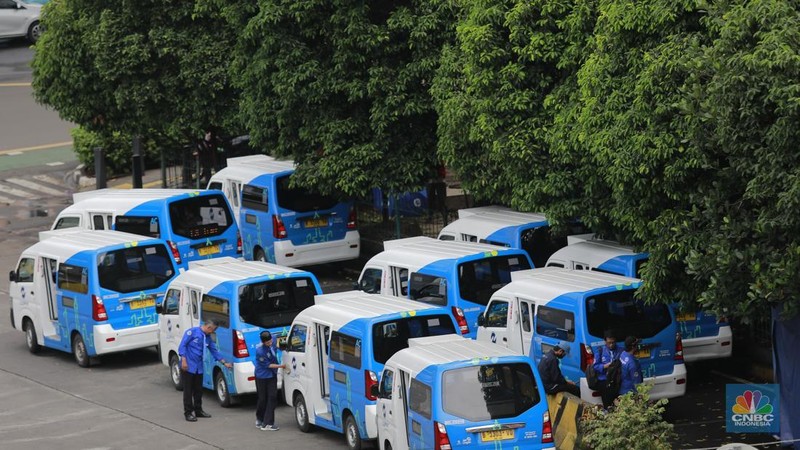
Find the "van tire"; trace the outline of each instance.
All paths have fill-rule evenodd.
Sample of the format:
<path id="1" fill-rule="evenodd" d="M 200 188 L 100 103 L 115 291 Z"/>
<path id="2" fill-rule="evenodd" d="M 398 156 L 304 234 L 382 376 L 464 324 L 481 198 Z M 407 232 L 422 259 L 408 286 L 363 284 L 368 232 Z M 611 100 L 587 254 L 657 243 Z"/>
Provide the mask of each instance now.
<path id="1" fill-rule="evenodd" d="M 348 414 L 345 420 L 345 425 L 344 430 L 347 443 L 349 450 L 361 450 L 362 446 L 362 441 L 358 427 L 354 418 L 352 414 Z"/>
<path id="2" fill-rule="evenodd" d="M 384 450 L 392 450 L 392 446 L 391 445 L 387 440 L 384 444 Z"/>
<path id="3" fill-rule="evenodd" d="M 254 261 L 268 262 L 264 253 L 263 249 L 257 247 L 254 252 L 254 258 L 253 256 Z"/>
<path id="4" fill-rule="evenodd" d="M 295 414 L 295 418 L 298 426 L 301 432 L 307 433 L 312 430 L 312 426 L 310 423 L 308 412 L 304 398 L 302 394 L 297 394 L 294 401 Z"/>
<path id="5" fill-rule="evenodd" d="M 222 371 L 221 370 L 217 370 L 214 377 L 214 390 L 216 394 L 217 398 L 219 402 L 222 407 L 226 408 L 230 407 L 233 403 L 231 397 L 228 384 Z"/>
<path id="6" fill-rule="evenodd" d="M 29 352 L 33 354 L 36 354 L 40 352 L 41 348 L 40 344 L 38 343 L 38 339 L 34 325 L 30 319 L 25 319 L 24 323 L 23 328 L 26 334 L 26 341 Z"/>
<path id="7" fill-rule="evenodd" d="M 180 367 L 180 360 L 177 354 L 172 353 L 169 358 L 169 362 L 170 378 L 174 386 L 177 391 L 183 391 L 183 386 L 182 371 Z"/>
<path id="8" fill-rule="evenodd" d="M 72 350 L 76 363 L 81 367 L 85 368 L 91 366 L 91 359 L 88 353 L 86 346 L 82 337 L 79 333 L 74 333 L 72 340 Z"/>

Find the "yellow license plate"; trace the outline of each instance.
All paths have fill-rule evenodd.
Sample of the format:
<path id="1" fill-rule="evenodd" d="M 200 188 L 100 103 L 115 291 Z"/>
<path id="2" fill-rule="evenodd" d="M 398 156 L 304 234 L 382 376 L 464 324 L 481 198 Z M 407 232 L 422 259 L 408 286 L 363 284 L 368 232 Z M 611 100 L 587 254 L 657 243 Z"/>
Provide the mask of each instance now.
<path id="1" fill-rule="evenodd" d="M 218 245 L 213 245 L 206 247 L 200 248 L 199 247 L 198 252 L 200 256 L 205 256 L 218 253 L 220 252 L 220 246 Z"/>
<path id="2" fill-rule="evenodd" d="M 318 218 L 320 219 L 306 219 L 305 222 L 305 227 L 308 228 L 319 227 L 323 227 L 328 225 L 328 223 L 327 219 L 323 218 Z"/>
<path id="3" fill-rule="evenodd" d="M 634 352 L 634 355 L 637 359 L 650 358 L 651 354 L 651 352 L 649 348 L 645 348 L 643 349 L 639 349 Z"/>
<path id="4" fill-rule="evenodd" d="M 150 307 L 155 305 L 155 299 L 149 298 L 151 299 L 135 300 L 134 300 L 130 302 L 129 301 L 130 309 L 139 309 L 147 307 Z"/>
<path id="5" fill-rule="evenodd" d="M 514 429 L 506 429 L 504 430 L 497 430 L 487 431 L 481 432 L 481 438 L 483 442 L 487 442 L 505 440 L 514 439 Z"/>
<path id="6" fill-rule="evenodd" d="M 694 321 L 696 318 L 696 314 L 693 312 L 688 312 L 686 313 L 682 313 L 678 314 L 677 319 L 679 321 L 683 322 L 690 321 Z"/>

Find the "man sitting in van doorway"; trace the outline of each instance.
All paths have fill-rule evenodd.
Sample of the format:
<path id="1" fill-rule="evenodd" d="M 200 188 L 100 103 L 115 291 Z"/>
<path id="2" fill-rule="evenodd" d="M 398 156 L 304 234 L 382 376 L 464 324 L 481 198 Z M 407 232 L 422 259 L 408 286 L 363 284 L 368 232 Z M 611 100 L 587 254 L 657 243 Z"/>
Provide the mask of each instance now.
<path id="1" fill-rule="evenodd" d="M 594 368 L 597 374 L 599 385 L 598 391 L 600 391 L 603 405 L 606 410 L 612 405 L 619 392 L 619 385 L 611 384 L 608 383 L 608 369 L 614 361 L 619 359 L 622 350 L 618 345 L 615 337 L 612 331 L 608 330 L 604 334 L 605 344 L 596 351 L 594 357 Z"/>
<path id="2" fill-rule="evenodd" d="M 555 394 L 559 392 L 567 392 L 580 398 L 580 388 L 573 382 L 565 379 L 560 368 L 559 361 L 568 353 L 570 348 L 569 343 L 565 342 L 561 342 L 546 353 L 539 363 L 538 368 L 545 390 L 549 394 Z"/>

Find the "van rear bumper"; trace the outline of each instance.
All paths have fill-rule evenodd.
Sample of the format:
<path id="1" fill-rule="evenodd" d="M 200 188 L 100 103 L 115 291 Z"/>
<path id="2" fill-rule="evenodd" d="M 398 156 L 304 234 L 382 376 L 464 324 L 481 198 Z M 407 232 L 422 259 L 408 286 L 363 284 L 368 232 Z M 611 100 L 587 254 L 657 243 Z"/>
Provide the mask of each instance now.
<path id="1" fill-rule="evenodd" d="M 673 398 L 685 395 L 687 380 L 687 372 L 684 363 L 674 365 L 673 373 L 654 377 L 645 378 L 642 382 L 654 385 L 649 395 L 652 400 L 656 400 L 664 398 Z M 585 377 L 581 377 L 580 382 L 581 400 L 595 404 L 601 404 L 602 400 L 599 392 L 593 391 L 589 389 Z"/>
<path id="2" fill-rule="evenodd" d="M 229 389 L 232 395 L 243 395 L 257 392 L 255 381 L 255 367 L 253 361 L 245 361 L 247 362 L 233 363 L 233 374 L 235 386 L 230 386 Z M 283 380 L 282 371 L 278 369 L 277 380 L 277 389 L 281 389 Z"/>
<path id="3" fill-rule="evenodd" d="M 684 359 L 687 363 L 705 359 L 724 358 L 731 356 L 733 344 L 731 326 L 721 326 L 718 335 L 687 339 L 682 339 L 684 354 Z"/>
<path id="4" fill-rule="evenodd" d="M 95 353 L 97 355 L 125 351 L 159 345 L 158 328 L 158 324 L 147 325 L 116 330 L 109 324 L 93 325 L 93 338 Z"/>
<path id="5" fill-rule="evenodd" d="M 371 405 L 365 405 L 365 419 L 366 427 L 367 439 L 376 439 L 378 434 L 377 431 L 377 404 Z"/>
<path id="6" fill-rule="evenodd" d="M 290 240 L 276 241 L 274 247 L 276 264 L 293 267 L 348 260 L 359 258 L 360 248 L 360 235 L 358 231 L 348 231 L 345 236 L 344 239 L 298 245 L 293 244 Z"/>

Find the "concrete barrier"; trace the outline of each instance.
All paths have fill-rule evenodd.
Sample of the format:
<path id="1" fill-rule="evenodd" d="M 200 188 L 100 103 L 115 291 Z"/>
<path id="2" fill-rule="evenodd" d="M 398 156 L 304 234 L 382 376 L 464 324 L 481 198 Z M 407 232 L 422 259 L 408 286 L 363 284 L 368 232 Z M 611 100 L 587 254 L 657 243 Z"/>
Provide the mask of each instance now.
<path id="1" fill-rule="evenodd" d="M 568 393 L 561 392 L 554 395 L 547 395 L 551 424 L 553 428 L 554 439 L 557 449 L 562 450 L 572 450 L 576 448 L 581 436 L 580 421 L 583 416 L 585 407 L 589 405 L 581 400 L 580 398 Z"/>

